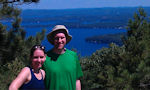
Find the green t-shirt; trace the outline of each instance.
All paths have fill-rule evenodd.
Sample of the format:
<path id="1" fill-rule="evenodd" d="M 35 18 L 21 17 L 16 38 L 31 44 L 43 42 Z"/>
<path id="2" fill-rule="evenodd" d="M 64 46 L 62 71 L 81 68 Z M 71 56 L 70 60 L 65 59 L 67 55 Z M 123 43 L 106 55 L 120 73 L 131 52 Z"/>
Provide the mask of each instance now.
<path id="1" fill-rule="evenodd" d="M 76 80 L 80 78 L 80 77 L 84 75 L 83 74 L 81 68 L 78 58 L 78 57 L 75 52 L 71 51 L 67 49 L 66 50 L 64 54 L 56 54 L 51 51 L 48 51 L 47 54 L 46 60 L 43 65 L 43 69 L 45 70 L 46 74 L 45 81 L 46 87 L 50 90 L 75 90 L 76 88 Z"/>

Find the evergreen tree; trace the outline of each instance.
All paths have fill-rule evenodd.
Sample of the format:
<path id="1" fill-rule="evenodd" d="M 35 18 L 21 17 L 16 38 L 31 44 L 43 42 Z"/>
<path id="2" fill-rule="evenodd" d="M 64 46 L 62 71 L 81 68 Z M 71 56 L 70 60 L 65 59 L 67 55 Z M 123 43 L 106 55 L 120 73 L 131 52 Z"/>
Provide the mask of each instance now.
<path id="1" fill-rule="evenodd" d="M 149 20 L 146 15 L 143 8 L 139 8 L 138 12 L 134 14 L 134 18 L 130 20 L 127 29 L 127 37 L 122 38 L 123 44 L 124 45 L 120 47 L 112 43 L 109 48 L 104 48 L 93 53 L 91 57 L 87 58 L 82 58 L 81 61 L 82 69 L 83 67 L 84 76 L 82 79 L 82 84 L 83 90 L 88 90 L 86 89 L 93 90 L 107 89 L 114 90 L 145 90 L 149 89 L 150 81 L 150 65 L 149 67 L 150 59 L 150 24 Z"/>
<path id="2" fill-rule="evenodd" d="M 13 6 L 16 2 L 21 2 L 21 0 L 12 0 L 15 2 L 11 2 L 11 0 L 2 0 L 4 1 L 0 1 L 0 7 L 1 5 L 0 12 L 0 18 L 1 20 L 5 19 L 7 20 L 11 19 L 12 21 L 12 25 L 10 29 L 8 30 L 7 26 L 4 26 L 1 22 L 0 25 L 0 62 L 0 82 L 0 90 L 7 90 L 9 85 L 12 81 L 17 75 L 24 66 L 28 65 L 29 61 L 29 56 L 31 47 L 36 44 L 41 44 L 41 41 L 44 39 L 45 35 L 45 31 L 43 28 L 42 32 L 38 32 L 34 37 L 32 36 L 26 37 L 26 33 L 24 29 L 22 28 L 20 24 L 21 24 L 21 19 L 19 15 L 20 15 L 21 11 Z M 24 2 L 27 1 L 39 1 L 37 0 L 24 0 Z"/>
<path id="3" fill-rule="evenodd" d="M 10 30 L 6 30 L 4 26 L 2 24 L 1 27 L 2 28 L 0 34 L 2 35 L 1 37 L 0 46 L 2 49 L 0 51 L 1 58 L 0 59 L 1 63 L 1 67 L 0 71 L 4 73 L 1 73 L 0 75 L 0 79 L 1 79 L 0 83 L 3 83 L 4 83 L 4 86 L 0 86 L 1 87 L 5 87 L 5 90 L 8 88 L 8 84 L 14 79 L 20 70 L 22 68 L 30 62 L 29 59 L 30 50 L 33 45 L 37 44 L 41 44 L 41 42 L 44 38 L 45 34 L 45 30 L 41 31 L 43 32 L 36 33 L 38 34 L 34 37 L 32 36 L 25 38 L 26 32 L 25 34 L 25 30 L 22 29 L 20 25 L 21 20 L 18 16 L 14 18 L 14 23 L 12 25 L 12 29 Z M 6 77 L 7 78 L 7 82 L 3 82 L 6 81 Z M 13 68 L 17 68 L 15 69 L 11 69 Z M 13 63 L 15 64 L 10 64 Z M 11 66 L 12 68 L 10 68 Z"/>
<path id="4" fill-rule="evenodd" d="M 126 60 L 128 63 L 127 70 L 128 68 L 129 73 L 130 73 L 135 76 L 134 77 L 132 81 L 132 87 L 135 88 L 148 88 L 149 82 L 150 69 L 149 63 L 150 63 L 150 31 L 150 23 L 147 17 L 146 18 L 146 13 L 145 13 L 143 8 L 140 8 L 138 12 L 139 13 L 135 13 L 134 18 L 134 20 L 129 20 L 129 24 L 127 29 L 128 31 L 128 37 L 123 40 L 126 50 L 126 55 L 128 55 L 128 59 L 127 57 Z"/>

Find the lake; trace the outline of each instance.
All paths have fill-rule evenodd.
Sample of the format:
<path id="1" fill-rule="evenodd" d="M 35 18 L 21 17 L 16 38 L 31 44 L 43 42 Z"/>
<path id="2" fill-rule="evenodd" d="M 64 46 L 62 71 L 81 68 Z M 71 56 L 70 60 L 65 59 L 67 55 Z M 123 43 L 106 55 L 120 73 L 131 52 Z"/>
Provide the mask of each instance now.
<path id="1" fill-rule="evenodd" d="M 72 40 L 66 45 L 66 48 L 71 49 L 76 49 L 78 54 L 80 54 L 82 56 L 89 56 L 94 52 L 97 50 L 102 48 L 103 47 L 108 47 L 108 44 L 103 43 L 99 44 L 89 43 L 85 41 L 85 38 L 92 36 L 98 35 L 113 34 L 122 32 L 126 32 L 126 30 L 124 29 L 95 29 L 79 28 L 68 28 L 69 32 L 72 36 Z M 41 28 L 28 28 L 24 29 L 27 31 L 27 37 L 31 35 L 35 35 L 37 31 L 38 32 L 39 32 L 43 29 Z M 46 48 L 47 51 L 49 49 L 52 48 L 52 46 L 47 40 L 45 36 L 45 40 L 42 43 Z M 46 32 L 46 36 L 49 33 L 49 30 L 50 32 L 52 28 L 51 27 L 47 27 L 46 30 L 47 30 Z"/>
<path id="2" fill-rule="evenodd" d="M 50 30 L 56 25 L 61 24 L 65 25 L 69 30 L 70 33 L 73 37 L 71 41 L 66 46 L 66 48 L 71 49 L 76 49 L 78 54 L 79 54 L 82 56 L 89 56 L 94 52 L 97 50 L 101 49 L 103 47 L 108 47 L 108 44 L 103 43 L 99 44 L 89 43 L 85 41 L 85 38 L 97 35 L 113 34 L 122 32 L 126 32 L 126 30 L 124 29 L 118 29 L 118 27 L 125 27 L 127 22 L 127 18 L 131 17 L 132 14 L 135 9 L 136 11 L 135 7 L 132 11 L 130 10 L 126 10 L 126 8 L 123 10 L 119 8 L 99 8 L 101 9 L 95 8 L 97 9 L 75 9 L 55 10 L 24 10 L 21 15 L 23 18 L 22 26 L 24 27 L 27 32 L 27 36 L 34 35 L 38 32 L 42 30 L 44 28 L 47 30 L 46 35 L 47 35 Z M 42 43 L 46 48 L 47 50 L 53 47 L 51 46 L 49 42 L 48 42 L 46 38 L 45 39 Z"/>
<path id="3" fill-rule="evenodd" d="M 33 35 L 33 36 L 38 32 L 39 32 L 43 29 L 47 29 L 46 36 L 50 30 L 56 25 L 60 25 L 62 24 L 66 26 L 69 30 L 70 33 L 73 37 L 71 41 L 66 46 L 66 48 L 71 49 L 76 49 L 78 54 L 79 54 L 82 56 L 89 56 L 97 50 L 101 49 L 103 47 L 108 47 L 108 44 L 102 43 L 101 44 L 89 43 L 85 41 L 85 38 L 90 37 L 97 35 L 114 34 L 124 32 L 126 32 L 126 30 L 124 29 L 127 25 L 128 19 L 132 17 L 137 8 L 97 8 L 93 9 L 76 9 L 56 10 L 23 10 L 21 14 L 22 20 L 21 26 L 27 31 L 26 37 Z M 53 47 L 52 46 L 47 40 L 46 37 L 45 39 L 42 43 L 45 47 L 46 45 L 46 50 L 48 50 Z M 10 26 L 10 21 L 6 21 L 2 22 Z M 146 8 L 149 10 L 150 10 L 150 8 Z"/>

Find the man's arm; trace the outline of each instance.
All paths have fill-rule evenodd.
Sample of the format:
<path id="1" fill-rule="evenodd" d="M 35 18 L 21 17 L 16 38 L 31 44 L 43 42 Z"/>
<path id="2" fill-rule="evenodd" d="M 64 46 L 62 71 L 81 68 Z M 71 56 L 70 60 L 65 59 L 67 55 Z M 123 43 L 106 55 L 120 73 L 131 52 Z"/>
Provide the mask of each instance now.
<path id="1" fill-rule="evenodd" d="M 76 90 L 81 90 L 81 84 L 80 80 L 76 80 Z"/>

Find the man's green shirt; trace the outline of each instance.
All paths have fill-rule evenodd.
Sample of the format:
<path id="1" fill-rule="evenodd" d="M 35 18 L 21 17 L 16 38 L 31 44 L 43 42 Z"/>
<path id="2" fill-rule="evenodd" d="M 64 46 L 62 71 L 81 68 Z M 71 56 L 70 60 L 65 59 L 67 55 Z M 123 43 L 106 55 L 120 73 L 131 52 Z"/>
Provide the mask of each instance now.
<path id="1" fill-rule="evenodd" d="M 80 78 L 80 77 L 84 75 L 83 74 L 81 68 L 78 58 L 77 54 L 74 52 L 70 50 L 66 49 L 66 50 L 64 54 L 56 54 L 51 51 L 51 50 L 47 52 L 47 55 L 46 60 L 43 65 L 43 69 L 44 69 L 46 74 L 45 78 L 45 82 L 46 86 L 49 90 L 75 90 L 76 88 L 76 80 Z"/>

